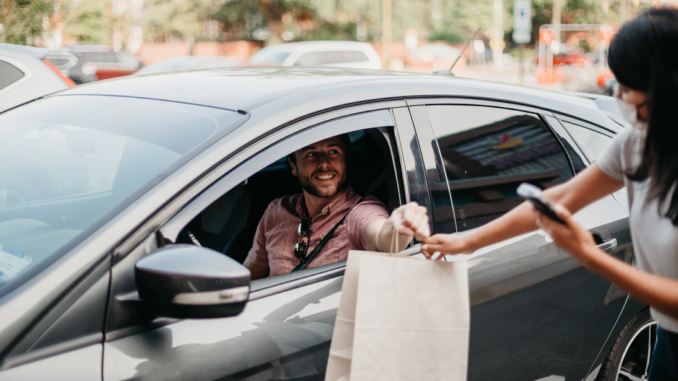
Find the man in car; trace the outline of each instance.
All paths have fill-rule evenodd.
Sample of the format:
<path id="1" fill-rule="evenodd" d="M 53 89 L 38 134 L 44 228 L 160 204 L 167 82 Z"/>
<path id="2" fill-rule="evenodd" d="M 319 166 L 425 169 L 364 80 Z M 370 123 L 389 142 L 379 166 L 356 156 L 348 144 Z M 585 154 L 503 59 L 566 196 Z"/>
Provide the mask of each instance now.
<path id="1" fill-rule="evenodd" d="M 371 195 L 356 205 L 361 197 L 355 193 L 348 183 L 347 165 L 350 140 L 347 135 L 340 135 L 307 146 L 289 155 L 288 160 L 292 174 L 299 180 L 303 193 L 276 199 L 270 203 L 258 226 L 253 245 L 244 264 L 250 271 L 252 280 L 289 273 L 305 259 L 319 243 L 345 215 L 354 206 L 343 223 L 307 266 L 311 268 L 346 260 L 350 250 L 364 250 L 388 252 L 395 229 L 398 235 L 395 251 L 403 250 L 413 237 L 421 242 L 430 235 L 427 209 L 412 202 L 398 208 L 389 216 L 384 204 Z"/>

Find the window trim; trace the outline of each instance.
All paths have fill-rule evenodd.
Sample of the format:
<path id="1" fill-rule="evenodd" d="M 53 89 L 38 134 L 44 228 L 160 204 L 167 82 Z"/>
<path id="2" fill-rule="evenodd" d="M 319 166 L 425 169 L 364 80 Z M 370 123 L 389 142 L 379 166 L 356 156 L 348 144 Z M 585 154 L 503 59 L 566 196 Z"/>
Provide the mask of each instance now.
<path id="1" fill-rule="evenodd" d="M 585 129 L 591 130 L 592 132 L 600 134 L 613 140 L 616 134 L 607 129 L 601 128 L 596 125 L 591 125 L 593 124 L 583 122 L 579 120 L 560 115 L 556 115 L 554 119 L 556 119 L 558 123 L 572 140 L 573 140 L 578 149 L 578 153 L 586 165 L 589 166 L 593 164 L 596 160 L 585 145 L 580 139 L 578 135 L 569 127 L 564 123 L 569 123 Z"/>

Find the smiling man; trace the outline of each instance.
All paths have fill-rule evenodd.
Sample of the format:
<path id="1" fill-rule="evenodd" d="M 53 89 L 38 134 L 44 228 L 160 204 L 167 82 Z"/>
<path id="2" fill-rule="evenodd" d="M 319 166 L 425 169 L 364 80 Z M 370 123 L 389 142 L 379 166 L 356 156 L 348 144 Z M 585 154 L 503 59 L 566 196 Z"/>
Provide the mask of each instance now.
<path id="1" fill-rule="evenodd" d="M 339 135 L 302 148 L 288 156 L 292 174 L 297 178 L 302 188 L 303 193 L 276 199 L 270 203 L 258 226 L 253 245 L 244 264 L 251 272 L 252 280 L 289 273 L 307 257 L 319 243 L 360 199 L 348 183 L 347 165 L 350 142 L 348 135 Z M 368 196 L 351 210 L 343 224 L 339 227 L 328 242 L 307 266 L 311 268 L 346 260 L 350 250 L 389 251 L 394 227 L 398 227 L 398 251 L 404 248 L 414 236 L 420 242 L 430 235 L 427 210 L 413 202 L 397 208 L 390 217 L 385 207 L 376 197 Z"/>

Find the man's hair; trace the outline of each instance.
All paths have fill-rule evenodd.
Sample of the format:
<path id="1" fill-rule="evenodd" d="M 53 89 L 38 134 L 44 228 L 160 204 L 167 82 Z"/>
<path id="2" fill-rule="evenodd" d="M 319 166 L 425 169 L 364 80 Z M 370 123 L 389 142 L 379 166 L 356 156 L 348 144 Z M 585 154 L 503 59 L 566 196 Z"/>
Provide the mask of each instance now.
<path id="1" fill-rule="evenodd" d="M 351 143 L 350 138 L 348 134 L 344 134 L 340 135 L 334 136 L 339 138 L 344 146 L 344 150 L 345 158 L 347 159 L 349 155 L 348 154 L 350 150 Z M 290 161 L 296 165 L 296 158 L 295 153 L 298 151 L 291 152 L 288 156 L 289 161 Z"/>

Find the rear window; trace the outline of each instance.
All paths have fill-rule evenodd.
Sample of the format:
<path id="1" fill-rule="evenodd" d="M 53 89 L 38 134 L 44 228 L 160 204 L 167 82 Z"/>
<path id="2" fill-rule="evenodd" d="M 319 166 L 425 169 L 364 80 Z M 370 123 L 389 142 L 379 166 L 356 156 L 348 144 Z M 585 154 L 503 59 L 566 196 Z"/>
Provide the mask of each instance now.
<path id="1" fill-rule="evenodd" d="M 369 60 L 365 53 L 361 51 L 324 51 L 322 52 L 313 52 L 302 55 L 295 63 L 295 65 L 302 66 L 308 66 L 327 65 L 354 62 L 363 62 Z"/>
<path id="2" fill-rule="evenodd" d="M 279 52 L 269 51 L 263 48 L 262 50 L 253 55 L 250 59 L 250 62 L 254 64 L 262 64 L 273 63 L 280 64 L 292 53 L 288 52 Z"/>
<path id="3" fill-rule="evenodd" d="M 25 74 L 20 70 L 14 66 L 9 63 L 5 61 L 0 60 L 0 90 L 1 90 L 22 78 Z"/>
<path id="4" fill-rule="evenodd" d="M 83 56 L 85 62 L 90 61 L 88 62 L 107 63 L 117 63 L 118 61 L 117 54 L 114 52 L 85 52 L 80 54 Z"/>
<path id="5" fill-rule="evenodd" d="M 231 111 L 169 102 L 118 97 L 92 96 L 65 96 L 49 98 L 26 105 L 0 115 L 0 162 L 13 164 L 0 166 L 0 296 L 24 282 L 65 253 L 186 162 L 231 130 L 231 126 L 244 116 Z"/>

